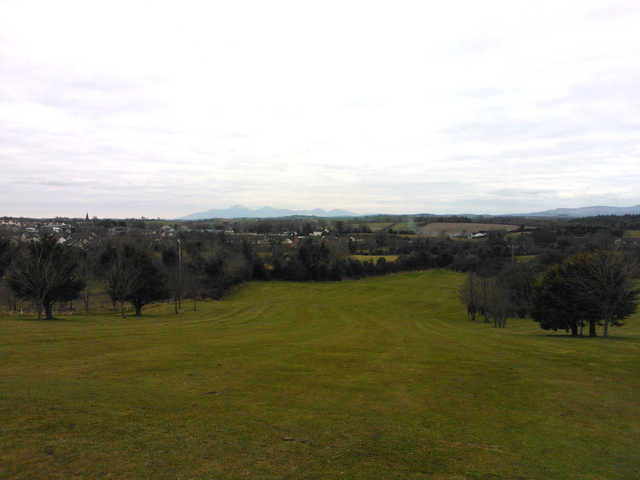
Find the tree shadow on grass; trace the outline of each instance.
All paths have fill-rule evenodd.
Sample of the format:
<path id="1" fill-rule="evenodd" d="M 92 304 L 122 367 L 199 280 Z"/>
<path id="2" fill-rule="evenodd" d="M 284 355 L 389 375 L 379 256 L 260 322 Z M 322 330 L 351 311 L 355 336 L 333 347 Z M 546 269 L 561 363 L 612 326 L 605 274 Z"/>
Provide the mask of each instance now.
<path id="1" fill-rule="evenodd" d="M 38 320 L 37 316 L 30 316 L 22 315 L 24 316 L 16 315 L 8 317 L 15 320 L 19 320 L 27 322 L 51 323 L 62 322 L 67 322 L 75 320 L 81 317 L 80 316 L 73 318 L 72 316 L 58 317 L 54 317 L 50 319 L 45 319 L 44 317 Z"/>
<path id="2" fill-rule="evenodd" d="M 623 341 L 640 342 L 640 335 L 635 334 L 623 336 L 623 335 L 610 335 L 606 337 L 599 335 L 595 337 L 589 337 L 588 335 L 582 336 L 572 336 L 571 334 L 557 333 L 541 333 L 537 334 L 534 334 L 534 336 L 569 340 L 580 341 L 584 341 L 588 340 L 593 341 Z"/>

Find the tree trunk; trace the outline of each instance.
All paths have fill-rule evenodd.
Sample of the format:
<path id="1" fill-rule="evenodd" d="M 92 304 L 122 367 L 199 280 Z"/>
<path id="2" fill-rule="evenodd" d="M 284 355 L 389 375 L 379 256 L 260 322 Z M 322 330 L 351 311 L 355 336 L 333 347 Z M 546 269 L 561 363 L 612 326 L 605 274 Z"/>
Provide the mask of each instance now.
<path id="1" fill-rule="evenodd" d="M 178 300 L 177 296 L 175 297 L 174 298 L 174 306 L 175 314 L 177 314 L 179 313 L 178 304 Z"/>
<path id="2" fill-rule="evenodd" d="M 46 303 L 44 304 L 45 312 L 45 318 L 46 320 L 50 320 L 53 319 L 52 310 L 53 304 L 51 303 Z"/>
<path id="3" fill-rule="evenodd" d="M 87 288 L 85 288 L 84 295 L 84 299 L 85 313 L 88 314 L 89 312 L 89 293 Z"/>
<path id="4" fill-rule="evenodd" d="M 142 305 L 138 304 L 135 304 L 135 316 L 141 316 L 141 313 Z"/>
<path id="5" fill-rule="evenodd" d="M 596 326 L 595 321 L 591 320 L 590 322 L 589 320 L 589 337 L 596 337 L 597 335 L 596 330 Z"/>
<path id="6" fill-rule="evenodd" d="M 126 318 L 125 305 L 124 301 L 121 301 L 121 315 L 124 320 Z"/>
<path id="7" fill-rule="evenodd" d="M 578 335 L 578 325 L 574 323 L 575 324 L 571 324 L 571 334 L 574 338 L 575 337 Z"/>
<path id="8" fill-rule="evenodd" d="M 606 337 L 608 336 L 608 330 L 609 322 L 609 318 L 605 318 L 604 331 L 603 336 Z"/>
<path id="9" fill-rule="evenodd" d="M 583 335 L 584 327 L 584 321 L 581 321 L 580 324 L 580 330 L 579 334 L 582 338 Z"/>
<path id="10" fill-rule="evenodd" d="M 42 318 L 42 302 L 37 302 L 36 309 L 37 307 L 38 320 L 41 320 Z"/>

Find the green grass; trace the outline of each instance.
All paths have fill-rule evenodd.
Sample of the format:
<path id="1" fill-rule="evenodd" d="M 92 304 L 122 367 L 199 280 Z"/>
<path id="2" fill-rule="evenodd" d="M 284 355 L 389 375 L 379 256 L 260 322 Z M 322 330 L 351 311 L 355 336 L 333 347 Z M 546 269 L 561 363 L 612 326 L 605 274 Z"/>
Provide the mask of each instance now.
<path id="1" fill-rule="evenodd" d="M 640 230 L 629 230 L 625 231 L 625 236 L 633 238 L 640 238 Z"/>
<path id="2" fill-rule="evenodd" d="M 381 230 L 386 229 L 393 225 L 393 223 L 391 222 L 370 222 L 366 224 L 369 227 L 373 233 L 374 232 Z"/>
<path id="3" fill-rule="evenodd" d="M 367 261 L 375 263 L 377 262 L 379 258 L 384 258 L 388 262 L 392 262 L 398 259 L 400 255 L 350 255 L 349 257 L 362 262 Z"/>
<path id="4" fill-rule="evenodd" d="M 400 232 L 402 231 L 415 232 L 416 228 L 416 225 L 412 222 L 403 222 L 399 223 L 394 223 L 391 228 L 393 232 Z"/>
<path id="5" fill-rule="evenodd" d="M 511 321 L 504 331 L 467 320 L 455 296 L 464 277 L 452 272 L 428 271 L 333 283 L 250 283 L 223 301 L 201 304 L 200 311 L 174 316 L 166 304 L 146 309 L 144 317 L 123 320 L 112 314 L 70 317 L 50 322 L 0 317 L 0 479 L 142 478 L 165 479 L 330 479 L 334 478 L 413 479 L 632 479 L 640 476 L 640 318 L 634 317 L 627 327 L 613 329 L 613 339 L 578 339 L 546 333 L 527 320 Z"/>

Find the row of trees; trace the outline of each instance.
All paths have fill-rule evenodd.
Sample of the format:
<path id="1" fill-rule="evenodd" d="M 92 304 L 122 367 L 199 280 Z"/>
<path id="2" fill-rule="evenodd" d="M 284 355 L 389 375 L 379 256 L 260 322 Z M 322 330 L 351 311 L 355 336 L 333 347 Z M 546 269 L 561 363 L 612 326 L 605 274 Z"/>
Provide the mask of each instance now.
<path id="1" fill-rule="evenodd" d="M 88 311 L 88 285 L 101 282 L 115 307 L 124 315 L 126 303 L 131 303 L 139 316 L 145 304 L 159 300 L 173 299 L 177 313 L 182 306 L 183 297 L 193 299 L 194 309 L 198 298 L 220 298 L 232 285 L 252 279 L 318 280 L 334 280 L 384 274 L 396 271 L 432 268 L 450 268 L 471 272 L 460 293 L 471 319 L 481 318 L 503 328 L 510 316 L 532 316 L 545 329 L 566 329 L 578 336 L 588 324 L 590 335 L 596 335 L 596 326 L 602 325 L 607 336 L 609 327 L 618 325 L 634 311 L 638 293 L 633 287 L 632 277 L 635 273 L 632 263 L 620 252 L 603 251 L 574 255 L 550 268 L 539 262 L 519 263 L 512 261 L 509 246 L 502 235 L 494 234 L 482 243 L 427 239 L 416 242 L 414 250 L 391 263 L 381 257 L 376 263 L 359 261 L 350 257 L 346 242 L 332 242 L 325 239 L 307 239 L 297 248 L 276 247 L 272 254 L 271 268 L 267 268 L 248 242 L 235 240 L 229 236 L 194 232 L 176 241 L 151 242 L 143 237 L 127 237 L 117 241 L 112 240 L 83 249 L 67 246 L 51 235 L 46 235 L 36 242 L 23 243 L 13 247 L 5 240 L 0 239 L 0 277 L 6 272 L 6 282 L 18 298 L 33 301 L 39 316 L 52 317 L 54 304 L 83 297 Z"/>
<path id="2" fill-rule="evenodd" d="M 394 261 L 390 261 L 380 258 L 374 263 L 370 261 L 360 261 L 349 256 L 350 248 L 344 242 L 306 238 L 297 249 L 288 249 L 278 246 L 273 249 L 271 259 L 272 269 L 268 274 L 268 278 L 296 281 L 309 281 L 340 280 L 344 278 L 358 278 L 375 275 L 381 275 L 393 272 L 434 268 L 450 268 L 460 271 L 474 271 L 490 274 L 498 272 L 509 258 L 510 250 L 503 235 L 497 233 L 490 236 L 489 241 L 478 243 L 462 242 L 446 239 L 421 239 L 415 242 L 414 247 Z"/>
<path id="3" fill-rule="evenodd" d="M 471 272 L 460 290 L 460 299 L 466 307 L 469 316 L 474 322 L 479 316 L 487 323 L 493 322 L 494 326 L 498 328 L 504 328 L 509 317 L 517 316 L 522 318 L 530 314 L 537 270 L 538 266 L 534 263 L 516 263 L 506 265 L 497 276 L 482 276 Z"/>
<path id="4" fill-rule="evenodd" d="M 495 327 L 505 327 L 507 318 L 531 316 L 545 330 L 569 330 L 573 336 L 583 335 L 585 326 L 589 325 L 589 336 L 597 336 L 596 327 L 603 326 L 603 336 L 608 336 L 609 326 L 621 326 L 626 318 L 635 312 L 640 291 L 634 286 L 634 278 L 638 273 L 635 263 L 622 253 L 614 251 L 600 251 L 593 253 L 582 253 L 571 256 L 562 262 L 545 270 L 537 262 L 508 265 L 495 276 L 484 277 L 473 273 L 468 276 L 460 291 L 460 298 L 466 306 L 469 317 L 473 320 L 481 316 L 485 322 L 493 322 Z"/>
<path id="5" fill-rule="evenodd" d="M 208 235 L 203 238 L 196 237 L 186 243 L 184 249 L 172 242 L 150 244 L 142 238 L 127 238 L 118 242 L 110 242 L 85 250 L 63 244 L 53 235 L 43 235 L 38 241 L 22 243 L 13 247 L 5 240 L 0 239 L 0 279 L 6 270 L 6 282 L 17 298 L 33 302 L 40 319 L 44 313 L 46 319 L 52 319 L 54 304 L 83 297 L 87 311 L 89 307 L 89 284 L 102 283 L 113 304 L 124 316 L 127 302 L 133 306 L 136 315 L 141 315 L 143 307 L 151 302 L 173 298 L 177 312 L 185 295 L 193 299 L 195 308 L 198 297 L 220 298 L 232 285 L 254 278 L 266 278 L 266 268 L 247 243 L 237 245 L 221 243 L 220 237 Z"/>
<path id="6" fill-rule="evenodd" d="M 39 242 L 23 243 L 13 253 L 14 260 L 7 282 L 17 297 L 33 301 L 39 313 L 51 318 L 53 304 L 82 297 L 88 312 L 89 306 L 89 284 L 103 282 L 114 307 L 118 306 L 124 316 L 126 303 L 132 304 L 138 316 L 148 302 L 173 298 L 177 313 L 181 307 L 183 296 L 196 300 L 200 297 L 219 298 L 233 285 L 251 279 L 278 279 L 300 281 L 336 280 L 386 274 L 391 272 L 432 268 L 451 268 L 464 271 L 476 271 L 484 274 L 498 272 L 509 256 L 509 248 L 502 235 L 493 233 L 486 242 L 473 243 L 439 239 L 425 239 L 417 241 L 413 249 L 392 263 L 381 258 L 375 263 L 351 258 L 347 242 L 308 238 L 296 248 L 274 247 L 269 270 L 247 241 L 220 234 L 192 232 L 181 237 L 181 243 L 170 240 L 150 244 L 148 238 L 131 236 L 94 243 L 84 250 L 59 243 L 54 236 L 43 236 Z"/>
<path id="7" fill-rule="evenodd" d="M 21 243 L 13 247 L 11 254 L 4 257 L 13 258 L 6 281 L 17 298 L 34 302 L 39 316 L 52 317 L 54 305 L 81 297 L 88 312 L 90 299 L 89 288 L 101 282 L 115 307 L 124 315 L 128 303 L 134 307 L 136 315 L 140 315 L 145 304 L 159 300 L 173 299 L 177 313 L 181 307 L 183 296 L 193 299 L 195 305 L 198 298 L 219 298 L 234 284 L 253 279 L 277 279 L 301 281 L 337 280 L 385 274 L 392 272 L 456 265 L 456 258 L 472 258 L 471 266 L 483 265 L 487 268 L 495 263 L 501 265 L 508 251 L 500 236 L 484 245 L 470 247 L 448 240 L 426 240 L 418 242 L 415 249 L 392 263 L 380 258 L 376 263 L 350 258 L 347 242 L 307 238 L 298 248 L 286 248 L 278 245 L 274 248 L 269 270 L 247 241 L 220 234 L 193 232 L 182 236 L 178 244 L 173 240 L 151 241 L 143 236 L 130 236 L 93 243 L 83 249 L 61 243 L 54 235 L 43 235 L 39 241 Z M 4 241 L 6 253 L 10 248 L 8 242 Z"/>
<path id="8" fill-rule="evenodd" d="M 570 330 L 573 336 L 583 335 L 584 326 L 589 325 L 589 336 L 596 336 L 596 325 L 603 325 L 603 336 L 608 336 L 609 326 L 621 326 L 626 318 L 635 312 L 640 291 L 634 287 L 633 278 L 637 272 L 636 264 L 618 252 L 600 252 L 593 254 L 581 254 L 575 255 L 548 270 L 536 285 L 534 290 L 531 315 L 545 330 Z"/>

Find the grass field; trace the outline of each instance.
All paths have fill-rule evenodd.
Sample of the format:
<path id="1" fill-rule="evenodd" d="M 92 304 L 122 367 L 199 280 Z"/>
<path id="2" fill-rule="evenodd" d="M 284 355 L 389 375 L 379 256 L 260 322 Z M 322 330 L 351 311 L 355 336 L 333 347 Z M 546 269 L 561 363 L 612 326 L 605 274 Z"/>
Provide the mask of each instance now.
<path id="1" fill-rule="evenodd" d="M 366 224 L 369 227 L 373 233 L 390 227 L 394 223 L 390 222 L 370 222 Z"/>
<path id="2" fill-rule="evenodd" d="M 385 230 L 390 229 L 394 232 L 403 231 L 415 231 L 415 224 L 411 222 L 403 222 L 399 223 L 387 222 L 370 222 L 365 224 L 370 228 L 371 232 L 377 232 L 381 230 Z"/>
<path id="3" fill-rule="evenodd" d="M 202 303 L 200 311 L 171 315 L 169 305 L 147 308 L 145 317 L 122 319 L 110 314 L 42 321 L 0 317 L 0 479 L 144 478 L 165 479 L 360 479 L 632 479 L 640 477 L 640 322 L 638 315 L 609 339 L 578 339 L 542 332 L 529 320 L 511 321 L 505 330 L 467 321 L 455 294 L 464 277 L 448 271 L 426 271 L 334 283 L 251 283 L 221 302 Z"/>
<path id="4" fill-rule="evenodd" d="M 629 230 L 625 231 L 625 236 L 633 238 L 640 238 L 640 230 Z"/>
<path id="5" fill-rule="evenodd" d="M 511 231 L 516 230 L 520 227 L 515 225 L 499 224 L 473 223 L 454 223 L 434 222 L 423 226 L 418 229 L 421 234 L 429 236 L 439 236 L 443 234 L 448 235 L 456 235 L 469 234 L 480 231 L 503 230 L 508 232 Z"/>
<path id="6" fill-rule="evenodd" d="M 394 232 L 415 232 L 416 230 L 416 226 L 414 222 L 402 222 L 398 223 L 394 223 L 390 229 Z"/>
<path id="7" fill-rule="evenodd" d="M 349 258 L 353 258 L 362 262 L 367 261 L 375 263 L 377 262 L 379 258 L 384 258 L 388 262 L 392 262 L 398 259 L 400 255 L 350 255 Z"/>

